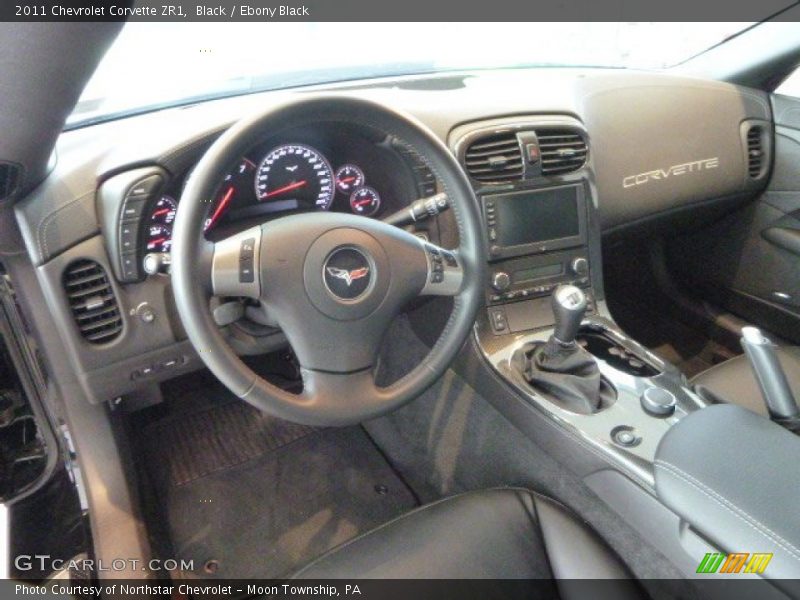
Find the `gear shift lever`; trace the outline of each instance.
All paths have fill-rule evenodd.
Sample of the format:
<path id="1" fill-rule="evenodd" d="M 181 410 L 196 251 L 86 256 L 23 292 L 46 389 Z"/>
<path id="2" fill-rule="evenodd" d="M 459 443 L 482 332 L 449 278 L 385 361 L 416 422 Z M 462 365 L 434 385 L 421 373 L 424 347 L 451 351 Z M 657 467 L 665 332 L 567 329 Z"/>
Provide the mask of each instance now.
<path id="1" fill-rule="evenodd" d="M 568 345 L 574 343 L 587 307 L 587 301 L 585 293 L 578 287 L 571 285 L 560 285 L 553 293 L 551 301 L 555 322 L 554 339 L 564 345 Z"/>
<path id="2" fill-rule="evenodd" d="M 587 308 L 587 299 L 585 294 L 580 288 L 570 285 L 560 285 L 554 292 L 551 300 L 555 324 L 554 331 L 545 344 L 538 343 L 525 352 L 525 361 L 522 367 L 522 372 L 527 382 L 536 388 L 549 394 L 560 405 L 570 411 L 583 414 L 590 414 L 599 410 L 602 404 L 603 383 L 599 369 L 594 357 L 576 343 L 576 337 Z"/>

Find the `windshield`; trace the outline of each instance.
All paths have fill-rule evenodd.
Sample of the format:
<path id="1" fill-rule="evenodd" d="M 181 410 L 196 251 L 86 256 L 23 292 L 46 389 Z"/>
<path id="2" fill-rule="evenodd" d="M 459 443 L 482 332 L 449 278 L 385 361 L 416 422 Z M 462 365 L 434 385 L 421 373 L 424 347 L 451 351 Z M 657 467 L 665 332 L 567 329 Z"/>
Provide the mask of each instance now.
<path id="1" fill-rule="evenodd" d="M 751 23 L 460 23 L 128 23 L 102 61 L 67 122 L 68 128 L 141 111 L 205 99 L 251 92 L 357 79 L 471 69 L 510 68 L 533 66 L 591 66 L 615 68 L 661 69 L 680 63 L 748 27 Z"/>

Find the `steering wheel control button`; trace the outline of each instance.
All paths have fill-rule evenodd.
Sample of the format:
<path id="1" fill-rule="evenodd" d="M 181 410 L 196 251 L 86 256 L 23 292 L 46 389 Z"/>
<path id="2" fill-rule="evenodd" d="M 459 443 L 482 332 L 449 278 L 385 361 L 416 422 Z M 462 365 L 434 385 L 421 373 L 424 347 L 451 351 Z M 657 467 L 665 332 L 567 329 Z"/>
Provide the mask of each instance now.
<path id="1" fill-rule="evenodd" d="M 664 417 L 672 415 L 674 413 L 677 401 L 675 395 L 671 392 L 665 389 L 658 387 L 652 387 L 645 390 L 642 394 L 640 399 L 642 407 L 648 414 L 658 417 Z"/>
<path id="2" fill-rule="evenodd" d="M 611 433 L 611 438 L 617 445 L 628 448 L 637 446 L 641 441 L 641 437 L 637 435 L 632 427 L 623 425 L 624 426 L 615 427 Z"/>
<path id="3" fill-rule="evenodd" d="M 241 241 L 240 248 L 239 277 L 239 283 L 252 283 L 255 281 L 254 272 L 255 238 L 248 238 Z"/>
<path id="4" fill-rule="evenodd" d="M 370 286 L 372 279 L 372 265 L 368 257 L 360 250 L 354 247 L 345 247 L 335 250 L 330 255 L 323 266 L 323 280 L 328 291 L 336 298 L 347 301 L 354 301 L 366 293 Z"/>

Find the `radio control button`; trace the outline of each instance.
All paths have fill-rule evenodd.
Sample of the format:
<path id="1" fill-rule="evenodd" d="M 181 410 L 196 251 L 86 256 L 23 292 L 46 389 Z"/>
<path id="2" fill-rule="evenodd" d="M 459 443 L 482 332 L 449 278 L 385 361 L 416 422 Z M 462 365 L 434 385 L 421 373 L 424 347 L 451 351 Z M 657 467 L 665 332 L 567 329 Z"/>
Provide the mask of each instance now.
<path id="1" fill-rule="evenodd" d="M 508 273 L 500 271 L 493 274 L 491 284 L 494 289 L 498 291 L 502 291 L 507 290 L 511 283 L 511 279 Z"/>
<path id="2" fill-rule="evenodd" d="M 576 257 L 571 263 L 571 271 L 577 275 L 582 276 L 587 274 L 589 269 L 589 265 L 587 259 L 584 257 Z"/>

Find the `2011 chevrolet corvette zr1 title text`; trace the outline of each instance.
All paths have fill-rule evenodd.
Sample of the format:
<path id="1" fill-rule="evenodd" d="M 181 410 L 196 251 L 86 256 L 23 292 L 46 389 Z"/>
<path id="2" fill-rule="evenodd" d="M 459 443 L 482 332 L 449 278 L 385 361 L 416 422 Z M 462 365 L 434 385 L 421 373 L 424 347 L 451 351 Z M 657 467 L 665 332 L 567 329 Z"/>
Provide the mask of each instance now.
<path id="1" fill-rule="evenodd" d="M 800 209 L 800 31 L 787 9 L 762 23 L 413 24 L 424 45 L 400 43 L 400 23 L 38 22 L 0 24 L 0 471 L 7 549 L 3 582 L 18 595 L 229 597 L 269 596 L 723 598 L 800 596 L 800 520 L 795 506 L 800 478 Z M 488 36 L 509 43 L 474 47 Z"/>

